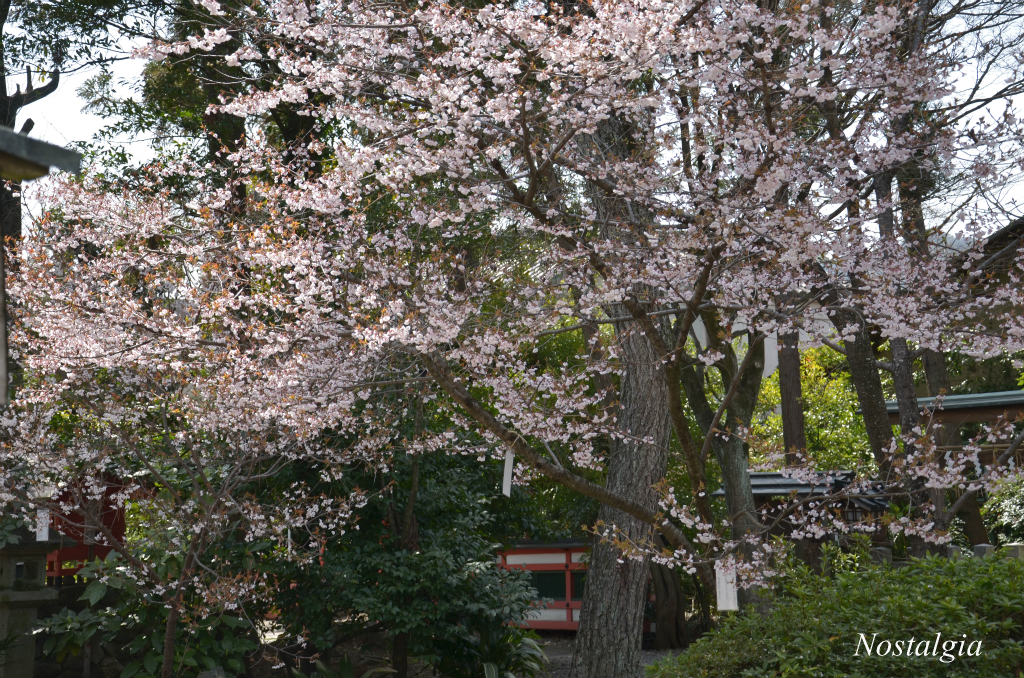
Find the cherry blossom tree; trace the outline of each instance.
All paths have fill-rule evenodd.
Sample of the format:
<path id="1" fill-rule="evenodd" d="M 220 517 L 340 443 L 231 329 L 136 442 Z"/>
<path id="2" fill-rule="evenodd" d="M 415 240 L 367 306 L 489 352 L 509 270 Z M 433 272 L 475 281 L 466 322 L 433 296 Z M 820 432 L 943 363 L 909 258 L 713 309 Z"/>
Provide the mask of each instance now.
<path id="1" fill-rule="evenodd" d="M 671 0 L 652 2 L 417 4 L 274 0 L 226 11 L 216 0 L 201 0 L 218 24 L 181 42 L 153 44 L 151 57 L 208 53 L 230 43 L 231 91 L 210 113 L 237 116 L 247 131 L 214 162 L 155 166 L 151 190 L 119 193 L 89 181 L 55 187 L 52 213 L 22 245 L 24 264 L 11 288 L 22 306 L 18 341 L 32 375 L 6 425 L 5 473 L 25 488 L 63 487 L 70 469 L 129 478 L 139 493 L 164 484 L 146 453 L 154 438 L 168 451 L 161 464 L 184 472 L 206 503 L 184 494 L 165 515 L 207 540 L 227 523 L 283 538 L 287 527 L 336 529 L 360 499 L 347 496 L 303 514 L 304 488 L 278 506 L 247 506 L 230 481 L 274 472 L 275 464 L 316 462 L 330 475 L 357 464 L 386 470 L 400 412 L 371 397 L 379 389 L 415 383 L 452 416 L 453 429 L 402 442 L 406 451 L 514 457 L 520 481 L 540 472 L 604 505 L 574 668 L 577 675 L 635 674 L 648 558 L 708 576 L 719 558 L 754 585 L 772 573 L 774 553 L 764 536 L 783 519 L 757 510 L 750 487 L 745 441 L 762 375 L 766 338 L 799 331 L 844 347 L 851 369 L 860 361 L 878 376 L 870 333 L 929 349 L 991 353 L 1022 344 L 1020 262 L 1003 279 L 981 287 L 971 266 L 982 246 L 961 254 L 933 252 L 926 268 L 894 226 L 891 186 L 910 167 L 938 174 L 972 151 L 971 178 L 985 184 L 997 162 L 1019 162 L 1018 125 L 1010 113 L 970 135 L 936 116 L 957 101 L 958 40 L 953 29 L 910 50 L 914 23 L 943 10 L 924 2 L 857 4 Z M 893 442 L 891 431 L 868 430 L 883 481 L 900 493 L 922 485 L 977 489 L 1005 474 L 1000 470 L 966 482 L 963 464 L 945 465 Z M 797 501 L 781 509 L 797 536 L 876 527 L 845 525 L 830 505 L 836 497 Z M 948 216 L 966 236 L 979 238 L 999 225 L 983 201 L 971 199 Z M 584 349 L 555 369 L 531 358 L 551 336 L 578 335 Z M 303 133 L 285 141 L 259 124 L 284 107 L 309 119 Z M 677 444 L 689 479 L 689 492 L 662 484 L 670 447 Z M 721 476 L 729 520 L 715 520 L 708 478 Z M 934 521 L 923 511 L 888 528 L 925 535 Z M 580 468 L 605 468 L 605 484 L 586 479 Z M 55 436 L 57 420 L 73 422 L 71 435 Z M 929 216 L 917 202 L 905 214 Z M 192 556 L 203 567 L 201 542 Z"/>

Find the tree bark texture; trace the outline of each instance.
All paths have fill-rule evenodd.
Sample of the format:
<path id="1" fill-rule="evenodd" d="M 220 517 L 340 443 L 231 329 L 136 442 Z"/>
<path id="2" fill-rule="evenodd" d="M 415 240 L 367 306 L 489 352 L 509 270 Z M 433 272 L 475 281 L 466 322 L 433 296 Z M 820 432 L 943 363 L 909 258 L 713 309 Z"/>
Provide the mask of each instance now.
<path id="1" fill-rule="evenodd" d="M 897 399 L 904 455 L 912 455 L 916 450 L 914 429 L 920 423 L 920 413 L 913 381 L 913 362 L 908 343 L 905 339 L 893 338 L 890 343 L 892 359 L 894 389 Z M 933 504 L 936 523 L 939 527 L 948 524 L 945 496 L 945 491 L 941 489 L 922 489 L 915 483 L 916 492 L 912 501 L 918 505 L 925 496 Z M 929 543 L 917 536 L 908 537 L 910 554 L 920 557 L 930 553 L 939 553 L 939 546 Z"/>
<path id="2" fill-rule="evenodd" d="M 911 436 L 920 419 L 919 410 L 913 379 L 913 364 L 907 340 L 898 338 L 890 339 L 893 370 L 893 381 L 899 412 L 900 428 L 904 437 Z M 906 452 L 911 452 L 913 444 L 904 440 Z"/>
<path id="3" fill-rule="evenodd" d="M 621 366 L 617 434 L 611 442 L 606 465 L 606 490 L 655 512 L 657 508 L 657 494 L 653 486 L 665 477 L 671 428 L 663 363 L 668 358 L 654 347 L 661 344 L 661 337 L 647 337 L 640 321 L 632 320 L 618 323 L 615 328 Z M 640 650 L 649 571 L 649 559 L 626 557 L 616 545 L 597 538 L 591 554 L 571 672 L 572 678 L 597 678 L 601 676 L 635 676 L 640 674 Z M 649 211 L 593 182 L 588 188 L 594 209 L 608 236 L 626 242 L 638 239 L 638 230 L 627 225 L 646 226 L 653 218 Z M 601 122 L 592 138 L 595 158 L 610 153 L 626 158 L 637 152 L 634 143 L 638 131 L 637 122 L 612 116 Z M 606 528 L 614 526 L 622 537 L 634 543 L 649 544 L 653 537 L 652 525 L 607 505 L 601 505 L 597 520 Z M 644 300 L 643 307 L 654 302 L 658 292 L 637 284 L 636 297 Z M 628 317 L 630 312 L 624 304 L 615 304 L 609 309 L 611 317 Z"/>
<path id="4" fill-rule="evenodd" d="M 724 354 L 721 372 L 723 382 L 730 386 L 735 382 L 735 391 L 721 419 L 715 424 L 714 411 L 706 393 L 703 375 L 695 369 L 684 370 L 682 374 L 684 391 L 705 438 L 711 438 L 711 447 L 719 464 L 729 517 L 734 538 L 759 530 L 761 526 L 757 516 L 749 475 L 748 450 L 740 431 L 749 429 L 761 384 L 764 362 L 764 342 L 758 342 L 748 348 L 750 360 L 739 361 L 731 343 L 722 343 L 718 347 Z M 710 318 L 704 322 L 711 327 Z"/>
<path id="5" fill-rule="evenodd" d="M 617 328 L 623 368 L 621 380 L 618 424 L 619 434 L 612 443 L 607 462 L 607 489 L 653 510 L 657 505 L 657 495 L 652 486 L 665 476 L 670 429 L 667 405 L 667 389 L 661 373 L 660 358 L 635 323 L 627 323 Z M 616 546 L 597 539 L 592 551 L 571 672 L 572 678 L 597 678 L 605 676 L 632 677 L 640 674 L 640 649 L 648 580 L 648 559 L 624 557 Z M 636 542 L 647 543 L 652 537 L 651 526 L 616 509 L 601 506 L 598 520 L 606 526 L 614 525 L 624 537 Z"/>
<path id="6" fill-rule="evenodd" d="M 650 566 L 650 575 L 654 596 L 655 648 L 660 650 L 686 647 L 688 640 L 684 607 L 685 599 L 677 570 L 652 562 Z"/>
<path id="7" fill-rule="evenodd" d="M 944 353 L 926 350 L 923 357 L 925 372 L 929 393 L 934 396 L 951 393 L 951 384 Z M 991 543 L 980 512 L 980 508 L 976 499 L 972 499 L 963 503 L 957 514 L 964 522 L 964 531 L 971 545 Z M 941 446 L 955 446 L 961 443 L 956 425 L 947 424 L 938 431 L 936 443 Z M 952 516 L 943 516 L 948 519 Z"/>
<path id="8" fill-rule="evenodd" d="M 881 479 L 888 479 L 890 466 L 888 452 L 892 439 L 892 429 L 889 423 L 884 397 L 869 328 L 856 313 L 848 310 L 835 311 L 832 317 L 833 323 L 842 334 L 851 324 L 855 327 L 853 339 L 843 341 L 848 366 L 863 418 L 872 453 L 879 468 Z"/>
<path id="9" fill-rule="evenodd" d="M 169 602 L 168 616 L 165 625 L 163 643 L 161 674 L 161 678 L 173 678 L 174 674 L 174 663 L 176 648 L 176 630 L 182 602 L 182 594 L 178 593 Z"/>
<path id="10" fill-rule="evenodd" d="M 799 455 L 805 453 L 807 448 L 801 378 L 801 362 L 798 344 L 799 336 L 798 332 L 779 334 L 778 347 L 778 364 L 785 458 L 787 466 L 793 466 L 798 463 Z"/>

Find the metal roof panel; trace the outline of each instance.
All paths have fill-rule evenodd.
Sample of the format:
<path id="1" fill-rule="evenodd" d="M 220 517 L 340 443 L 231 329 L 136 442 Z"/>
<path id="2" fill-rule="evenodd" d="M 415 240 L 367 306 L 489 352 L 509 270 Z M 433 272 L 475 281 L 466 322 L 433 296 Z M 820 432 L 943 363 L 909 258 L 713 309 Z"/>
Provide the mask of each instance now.
<path id="1" fill-rule="evenodd" d="M 999 392 L 978 393 L 942 396 L 940 410 L 952 410 L 987 407 L 995 408 L 1024 405 L 1024 391 L 1003 391 Z M 917 401 L 920 409 L 931 409 L 936 401 L 936 397 L 919 397 Z M 898 414 L 898 403 L 894 401 L 886 401 L 886 409 L 889 414 Z"/>

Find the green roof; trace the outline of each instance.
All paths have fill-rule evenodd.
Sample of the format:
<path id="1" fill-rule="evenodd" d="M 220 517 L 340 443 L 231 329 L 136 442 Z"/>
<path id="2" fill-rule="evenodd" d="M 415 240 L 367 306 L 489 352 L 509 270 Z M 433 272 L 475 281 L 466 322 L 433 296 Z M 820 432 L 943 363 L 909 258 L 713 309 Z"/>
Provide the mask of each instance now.
<path id="1" fill-rule="evenodd" d="M 31 179 L 46 175 L 52 167 L 74 173 L 81 171 L 81 157 L 79 153 L 20 134 L 9 128 L 0 126 L 0 176 L 7 179 L 18 180 Z"/>
<path id="2" fill-rule="evenodd" d="M 940 409 L 945 411 L 962 409 L 981 408 L 997 408 L 1024 405 L 1024 390 L 1007 391 L 953 395 L 949 395 L 941 397 Z M 935 405 L 936 397 L 918 397 L 918 407 L 931 409 Z M 888 414 L 895 414 L 899 411 L 897 401 L 885 401 Z"/>

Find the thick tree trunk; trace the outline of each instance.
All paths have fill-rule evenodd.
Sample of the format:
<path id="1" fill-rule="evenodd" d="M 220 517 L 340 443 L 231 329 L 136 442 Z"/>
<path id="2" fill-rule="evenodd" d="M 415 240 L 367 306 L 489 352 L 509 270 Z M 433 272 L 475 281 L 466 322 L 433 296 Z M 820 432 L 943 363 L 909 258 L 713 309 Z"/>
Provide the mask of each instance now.
<path id="1" fill-rule="evenodd" d="M 956 514 L 964 521 L 964 531 L 967 538 L 971 545 L 984 544 L 989 544 L 990 540 L 988 532 L 980 512 L 980 508 L 976 497 L 966 501 L 959 509 Z"/>
<path id="2" fill-rule="evenodd" d="M 665 477 L 671 426 L 663 362 L 667 357 L 653 348 L 662 338 L 646 336 L 641 322 L 635 320 L 618 323 L 615 328 L 622 370 L 619 388 L 618 434 L 612 439 L 606 465 L 606 490 L 653 511 L 657 508 L 657 494 L 653 486 Z M 592 550 L 571 671 L 572 678 L 597 678 L 601 676 L 633 677 L 640 674 L 640 652 L 649 568 L 648 558 L 625 556 L 617 545 L 598 538 Z M 589 186 L 593 207 L 609 236 L 625 242 L 637 240 L 639 231 L 626 225 L 642 227 L 654 220 L 649 211 L 595 183 Z M 600 123 L 593 138 L 595 156 L 609 152 L 628 158 L 636 149 L 632 146 L 637 132 L 637 122 L 611 116 Z M 637 544 L 649 544 L 654 535 L 650 524 L 603 504 L 597 518 L 604 530 L 614 526 L 620 537 Z M 638 297 L 652 303 L 658 292 L 637 286 Z M 611 309 L 611 317 L 628 317 L 629 311 L 623 303 Z"/>
<path id="3" fill-rule="evenodd" d="M 904 454 L 910 456 L 915 453 L 917 429 L 920 417 L 913 377 L 913 360 L 908 343 L 905 338 L 891 338 L 892 373 L 899 414 L 900 428 Z M 895 245 L 897 241 L 895 231 L 896 224 L 892 198 L 892 183 L 896 174 L 892 170 L 880 173 L 875 180 L 875 194 L 877 204 L 880 210 L 878 220 L 881 236 Z M 922 490 L 920 482 L 913 484 L 916 497 L 927 496 L 933 505 L 936 523 L 941 526 L 948 523 L 944 491 L 939 489 Z M 912 555 L 923 555 L 937 547 L 916 536 L 909 539 Z M 902 123 L 897 123 L 897 132 L 903 128 Z"/>
<path id="4" fill-rule="evenodd" d="M 685 612 L 683 606 L 685 601 L 679 579 L 678 572 L 663 565 L 652 563 L 650 572 L 654 595 L 655 648 L 660 650 L 686 647 L 687 641 Z"/>
<path id="5" fill-rule="evenodd" d="M 660 367 L 660 358 L 634 322 L 617 327 L 623 367 L 620 391 L 619 436 L 613 441 L 607 463 L 607 489 L 646 507 L 656 508 L 657 498 L 653 485 L 665 476 L 670 430 L 667 406 L 667 391 Z M 625 557 L 616 546 L 598 539 L 592 551 L 571 672 L 573 678 L 632 677 L 640 674 L 640 648 L 649 569 L 647 558 Z M 646 543 L 652 538 L 651 526 L 618 510 L 603 505 L 599 513 L 599 522 L 606 527 L 615 526 L 623 537 L 635 542 Z"/>
<path id="6" fill-rule="evenodd" d="M 759 520 L 750 482 L 747 446 L 741 432 L 749 429 L 761 384 L 764 364 L 764 341 L 755 341 L 741 363 L 730 341 L 717 346 L 725 356 L 720 365 L 722 379 L 732 396 L 720 421 L 715 425 L 714 412 L 704 388 L 703 377 L 692 368 L 682 373 L 684 388 L 698 423 L 718 461 L 733 538 L 739 539 L 746 535 L 759 532 L 763 527 Z M 745 589 L 740 592 L 739 601 L 742 606 L 758 602 L 756 591 Z M 714 575 L 710 567 L 702 571 L 702 580 L 709 594 L 714 591 Z M 738 556 L 749 557 L 750 549 L 744 549 Z M 704 321 L 711 327 L 711 317 Z"/>
<path id="7" fill-rule="evenodd" d="M 401 541 L 403 550 L 414 552 L 419 549 L 419 536 L 415 510 L 420 480 L 420 458 L 412 455 L 410 468 L 411 472 L 409 496 L 403 511 L 401 524 L 396 526 L 401 532 L 402 537 Z M 408 674 L 408 659 L 410 634 L 406 632 L 395 634 L 392 640 L 391 657 L 391 663 L 395 678 L 406 678 Z M 415 427 L 417 434 L 422 433 L 422 414 L 421 407 L 417 406 L 414 413 L 415 421 Z"/>
<path id="8" fill-rule="evenodd" d="M 740 538 L 745 535 L 759 530 L 761 526 L 756 517 L 756 509 L 753 497 L 748 466 L 748 455 L 744 442 L 735 437 L 714 446 L 721 466 L 723 487 L 725 492 L 727 508 L 734 538 Z"/>
<path id="9" fill-rule="evenodd" d="M 890 340 L 893 371 L 893 382 L 899 411 L 900 429 L 904 439 L 905 451 L 909 454 L 913 449 L 913 444 L 909 439 L 920 420 L 919 409 L 913 379 L 913 366 L 909 346 L 905 339 L 895 338 Z"/>
<path id="10" fill-rule="evenodd" d="M 391 656 L 391 667 L 395 673 L 391 674 L 396 678 L 407 678 L 408 674 L 408 653 L 409 635 L 406 631 L 395 635 L 392 639 Z"/>
<path id="11" fill-rule="evenodd" d="M 690 642 L 688 638 L 684 605 L 687 599 L 683 592 L 680 577 L 680 571 L 652 562 L 650 568 L 650 576 L 654 595 L 655 649 L 669 649 L 685 647 Z M 657 541 L 662 546 L 667 545 L 662 538 Z"/>
<path id="12" fill-rule="evenodd" d="M 904 454 L 909 455 L 915 453 L 914 430 L 920 422 L 919 408 L 913 382 L 913 363 L 907 341 L 903 339 L 890 339 L 892 357 L 894 388 L 897 397 Z M 948 523 L 945 492 L 940 489 L 921 489 L 917 482 L 914 503 L 919 504 L 925 496 L 933 505 L 936 524 L 940 528 Z M 910 553 L 915 556 L 923 556 L 931 552 L 939 552 L 939 547 L 916 536 L 908 538 Z"/>
<path id="13" fill-rule="evenodd" d="M 750 482 L 747 447 L 740 432 L 749 429 L 761 384 L 764 362 L 764 342 L 757 342 L 747 350 L 752 352 L 742 365 L 730 343 L 717 346 L 725 355 L 721 369 L 723 382 L 731 389 L 735 380 L 735 391 L 720 421 L 715 426 L 713 408 L 704 389 L 703 379 L 693 368 L 682 373 L 684 390 L 705 438 L 711 438 L 711 447 L 719 463 L 728 512 L 734 537 L 739 537 L 760 529 Z"/>
<path id="14" fill-rule="evenodd" d="M 785 456 L 786 464 L 792 466 L 798 463 L 799 455 L 805 453 L 807 447 L 802 392 L 800 355 L 798 345 L 799 335 L 797 331 L 778 335 L 778 363 Z"/>

